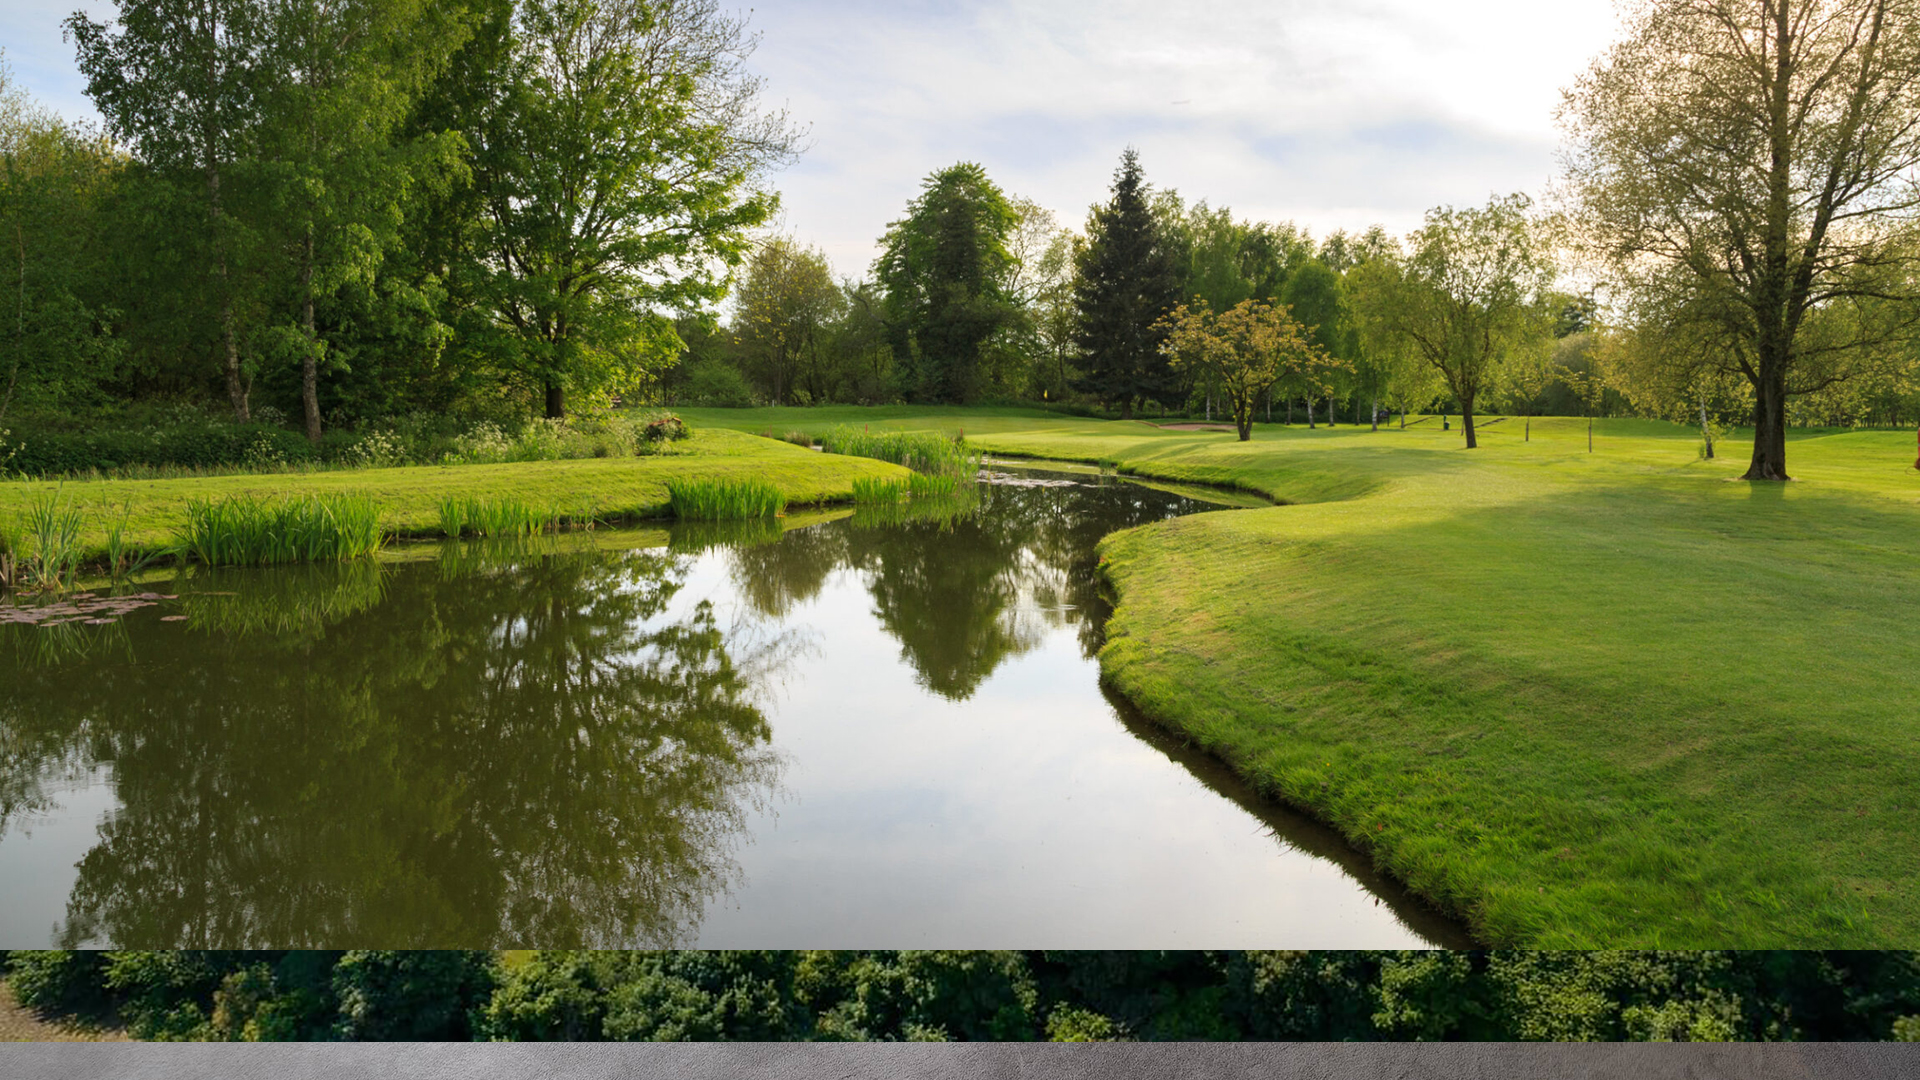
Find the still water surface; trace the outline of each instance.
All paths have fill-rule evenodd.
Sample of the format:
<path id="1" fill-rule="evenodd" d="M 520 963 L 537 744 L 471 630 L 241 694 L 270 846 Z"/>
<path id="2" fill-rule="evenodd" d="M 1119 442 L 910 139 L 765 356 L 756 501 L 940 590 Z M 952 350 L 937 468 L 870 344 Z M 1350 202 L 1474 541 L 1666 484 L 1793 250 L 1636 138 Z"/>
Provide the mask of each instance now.
<path id="1" fill-rule="evenodd" d="M 975 501 L 857 514 L 790 530 L 676 530 L 666 546 L 623 548 L 603 535 L 517 549 L 448 545 L 406 562 L 192 575 L 145 589 L 170 598 L 102 622 L 0 626 L 0 947 L 245 947 L 1379 947 L 1465 944 L 1457 929 L 1399 894 L 1322 829 L 1260 802 L 1214 764 L 1183 749 L 1103 694 L 1094 657 L 1107 611 L 1095 585 L 1093 543 L 1111 530 L 1218 507 L 1186 495 L 1095 476 L 1016 470 L 998 473 Z"/>

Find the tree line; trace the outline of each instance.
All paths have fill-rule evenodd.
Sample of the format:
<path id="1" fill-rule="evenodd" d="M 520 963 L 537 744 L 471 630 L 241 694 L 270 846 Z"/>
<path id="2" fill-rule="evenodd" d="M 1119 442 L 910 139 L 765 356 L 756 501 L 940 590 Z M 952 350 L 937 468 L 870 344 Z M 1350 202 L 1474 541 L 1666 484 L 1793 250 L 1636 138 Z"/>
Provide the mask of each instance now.
<path id="1" fill-rule="evenodd" d="M 446 951 L 178 951 L 12 952 L 7 981 L 17 999 L 45 1012 L 120 1020 L 139 1038 L 227 1040 L 1056 1040 L 1649 1040 L 1672 1041 L 1920 1040 L 1920 967 L 1913 952 L 1643 951 L 1332 952 L 1066 951 L 735 951 L 486 953 Z"/>
<path id="2" fill-rule="evenodd" d="M 1456 411 L 1469 448 L 1483 413 L 1634 413 L 1698 423 L 1707 451 L 1728 423 L 1755 430 L 1750 479 L 1785 479 L 1785 429 L 1794 424 L 1909 424 L 1920 418 L 1915 336 L 1920 320 L 1920 0 L 1657 0 L 1628 13 L 1622 34 L 1563 95 L 1563 176 L 1546 206 L 1514 193 L 1470 207 L 1437 206 L 1408 235 L 1334 233 L 1316 240 L 1290 223 L 1253 222 L 1149 184 L 1133 150 L 1077 230 L 965 162 L 934 172 L 884 234 L 867 274 L 842 281 L 819 250 L 765 230 L 778 201 L 770 177 L 798 151 L 797 132 L 743 66 L 757 39 L 707 0 L 124 0 L 110 23 L 75 15 L 67 25 L 104 129 L 61 122 L 9 85 L 0 96 L 0 225 L 9 235 L 0 421 L 161 397 L 216 398 L 239 420 L 261 403 L 318 439 L 325 424 L 371 422 L 408 411 L 560 415 L 620 398 L 711 404 L 1037 401 L 1134 414 L 1143 408 L 1234 421 L 1376 422 L 1383 411 Z M 1283 356 L 1252 342 L 1296 342 Z"/>
<path id="3" fill-rule="evenodd" d="M 0 210 L 9 240 L 0 412 L 74 410 L 145 397 L 218 395 L 235 421 L 247 422 L 264 403 L 319 441 L 324 426 L 482 401 L 562 417 L 572 402 L 601 400 L 641 384 L 680 352 L 669 312 L 719 300 L 754 231 L 778 206 L 766 177 L 795 151 L 795 129 L 759 104 L 759 82 L 743 67 L 755 37 L 711 0 L 123 0 L 108 21 L 76 13 L 65 24 L 103 128 L 61 120 L 9 82 L 0 87 Z"/>

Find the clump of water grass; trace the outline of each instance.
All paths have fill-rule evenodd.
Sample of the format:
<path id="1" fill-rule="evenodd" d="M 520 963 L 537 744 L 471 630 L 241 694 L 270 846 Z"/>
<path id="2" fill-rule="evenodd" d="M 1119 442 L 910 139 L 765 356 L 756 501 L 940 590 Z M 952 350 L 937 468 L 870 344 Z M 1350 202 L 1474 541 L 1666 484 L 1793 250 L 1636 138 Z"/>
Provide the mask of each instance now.
<path id="1" fill-rule="evenodd" d="M 57 490 L 32 501 L 21 525 L 9 525 L 3 538 L 7 553 L 4 561 L 5 585 L 27 589 L 62 591 L 72 586 L 81 558 L 80 538 L 82 515 L 78 508 L 66 502 Z"/>
<path id="2" fill-rule="evenodd" d="M 467 496 L 441 498 L 438 504 L 440 530 L 449 538 L 472 536 L 496 539 L 532 536 L 559 527 L 563 515 L 555 508 L 537 508 L 521 500 L 510 497 L 490 498 Z"/>
<path id="3" fill-rule="evenodd" d="M 982 455 L 967 445 L 963 437 L 952 438 L 929 432 L 874 432 L 839 424 L 820 438 L 826 452 L 873 458 L 902 465 L 918 473 L 949 476 L 964 480 L 977 473 Z"/>
<path id="4" fill-rule="evenodd" d="M 675 517 L 685 520 L 708 521 L 737 520 L 774 517 L 785 511 L 786 499 L 779 489 L 762 479 L 690 479 L 668 481 L 667 485 L 671 507 Z"/>
<path id="5" fill-rule="evenodd" d="M 260 566 L 286 563 L 343 561 L 372 555 L 380 549 L 385 539 L 375 501 L 364 496 L 338 494 L 305 497 L 273 502 L 247 497 L 232 497 L 217 501 L 195 500 L 188 504 L 186 526 L 177 533 L 180 552 L 209 566 Z"/>
<path id="6" fill-rule="evenodd" d="M 903 480 L 867 478 L 862 477 L 852 480 L 852 493 L 854 502 L 860 505 L 897 503 L 906 496 L 906 484 Z"/>
<path id="7" fill-rule="evenodd" d="M 857 478 L 851 483 L 854 503 L 864 505 L 893 504 L 908 498 L 942 498 L 954 496 L 960 489 L 960 479 L 952 474 L 940 475 L 913 473 L 902 479 Z"/>
<path id="8" fill-rule="evenodd" d="M 805 432 L 794 430 L 783 433 L 782 440 L 804 448 L 810 449 L 815 445 L 813 437 Z"/>

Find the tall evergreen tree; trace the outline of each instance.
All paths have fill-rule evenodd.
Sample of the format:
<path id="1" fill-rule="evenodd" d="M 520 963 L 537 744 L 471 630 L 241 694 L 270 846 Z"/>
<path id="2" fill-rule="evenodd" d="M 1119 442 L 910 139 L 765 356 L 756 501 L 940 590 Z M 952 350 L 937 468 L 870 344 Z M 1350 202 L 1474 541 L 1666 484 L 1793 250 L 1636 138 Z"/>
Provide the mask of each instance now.
<path id="1" fill-rule="evenodd" d="M 1077 260 L 1078 277 L 1073 296 L 1081 320 L 1075 343 L 1084 357 L 1084 376 L 1075 382 L 1075 389 L 1119 406 L 1127 417 L 1139 401 L 1180 396 L 1161 347 L 1168 331 L 1157 323 L 1180 301 L 1181 273 L 1150 210 L 1147 189 L 1135 150 L 1129 148 L 1123 155 L 1108 205 L 1093 208 L 1087 228 L 1088 243 Z"/>
<path id="2" fill-rule="evenodd" d="M 890 224 L 874 276 L 886 294 L 886 318 L 909 394 L 929 401 L 961 403 L 974 399 L 982 386 L 987 350 L 995 337 L 1015 323 L 1019 314 L 1003 287 L 1016 261 L 1007 248 L 1007 239 L 1017 223 L 1017 214 L 1007 198 L 976 163 L 959 163 L 929 176 L 904 219 Z"/>

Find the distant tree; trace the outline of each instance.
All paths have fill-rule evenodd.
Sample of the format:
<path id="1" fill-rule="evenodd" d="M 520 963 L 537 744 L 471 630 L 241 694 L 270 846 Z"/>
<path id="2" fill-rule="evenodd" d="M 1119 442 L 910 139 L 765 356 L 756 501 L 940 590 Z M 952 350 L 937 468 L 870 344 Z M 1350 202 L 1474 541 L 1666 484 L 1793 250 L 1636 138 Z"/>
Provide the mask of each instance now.
<path id="1" fill-rule="evenodd" d="M 1008 336 L 1011 354 L 1024 368 L 1015 376 L 1008 372 L 1001 377 L 1008 391 L 1019 394 L 1039 393 L 1043 398 L 1059 398 L 1066 392 L 1065 363 L 1071 348 L 1073 257 L 1077 235 L 1059 225 L 1054 213 L 1029 200 L 1016 197 L 1009 201 L 1018 217 L 1007 243 L 1012 259 L 1003 291 L 1019 315 Z"/>
<path id="2" fill-rule="evenodd" d="M 64 25 L 75 43 L 88 94 L 105 119 L 108 132 L 124 142 L 151 168 L 156 182 L 196 189 L 200 227 L 176 238 L 187 249 L 176 262 L 203 267 L 210 299 L 217 312 L 220 364 L 235 419 L 249 420 L 251 376 L 242 366 L 241 286 L 234 271 L 257 240 L 230 212 L 235 164 L 254 158 L 259 124 L 256 76 L 263 35 L 263 5 L 244 0 L 118 0 L 119 20 L 98 23 L 83 13 L 72 14 Z"/>
<path id="3" fill-rule="evenodd" d="M 102 279 L 109 275 L 103 202 L 124 163 L 94 131 L 67 123 L 35 103 L 13 83 L 8 69 L 0 62 L 0 424 L 16 401 L 60 405 L 85 396 L 116 367 L 124 349 L 109 331 L 109 311 L 102 308 Z"/>
<path id="4" fill-rule="evenodd" d="M 829 397 L 831 378 L 828 361 L 830 327 L 839 319 L 845 299 L 822 252 L 776 236 L 761 245 L 749 261 L 745 276 L 736 293 L 735 333 L 743 361 L 766 387 L 773 404 L 792 404 L 797 390 L 804 390 L 809 404 Z"/>
<path id="5" fill-rule="evenodd" d="M 1873 346 L 1912 333 L 1920 308 L 1913 304 L 1920 194 L 1912 175 L 1920 163 L 1920 2 L 1905 0 L 1659 0 L 1637 8 L 1626 33 L 1569 92 L 1560 117 L 1573 142 L 1568 167 L 1585 240 L 1608 261 L 1633 320 L 1682 319 L 1708 330 L 1716 363 L 1753 386 L 1755 439 L 1746 480 L 1784 480 L 1788 401 L 1857 376 L 1887 354 Z M 1845 308 L 1868 301 L 1898 302 L 1899 312 L 1885 319 L 1848 320 Z M 1829 316 L 1840 325 L 1819 331 Z"/>
<path id="6" fill-rule="evenodd" d="M 1522 415 L 1524 420 L 1523 441 L 1530 442 L 1531 417 L 1538 412 L 1542 395 L 1555 379 L 1552 349 L 1544 347 L 1514 352 L 1497 372 L 1496 390 L 1510 412 Z"/>
<path id="7" fill-rule="evenodd" d="M 791 159 L 797 144 L 783 114 L 761 112 L 757 102 L 760 83 L 743 68 L 755 42 L 742 20 L 720 12 L 717 0 L 521 0 L 503 72 L 490 76 L 498 91 L 467 133 L 482 216 L 471 252 L 467 289 L 492 317 L 496 331 L 489 347 L 507 372 L 543 398 L 545 416 L 563 417 L 569 390 L 620 389 L 673 362 L 679 350 L 667 312 L 718 300 L 725 292 L 724 271 L 747 256 L 750 231 L 768 221 L 778 197 L 760 185 L 769 170 Z"/>
<path id="8" fill-rule="evenodd" d="M 1020 315 L 1004 288 L 1016 262 L 1006 244 L 1019 219 L 1013 206 L 977 163 L 960 163 L 930 175 L 903 218 L 889 225 L 873 274 L 886 296 L 886 320 L 894 335 L 895 358 L 912 395 L 926 401 L 956 403 L 974 400 L 983 387 L 995 338 L 1012 328 Z"/>
<path id="9" fill-rule="evenodd" d="M 1288 276 L 1281 295 L 1293 317 L 1305 328 L 1310 340 L 1324 353 L 1339 360 L 1338 365 L 1320 365 L 1298 369 L 1290 381 L 1290 389 L 1306 399 L 1310 429 L 1314 425 L 1314 402 L 1325 397 L 1328 403 L 1328 425 L 1334 424 L 1332 395 L 1340 391 L 1344 377 L 1351 374 L 1358 345 L 1340 276 L 1318 258 L 1309 258 Z"/>
<path id="10" fill-rule="evenodd" d="M 1222 389 L 1240 441 L 1249 441 L 1254 409 L 1282 372 L 1334 368 L 1340 363 L 1311 340 L 1311 331 L 1292 319 L 1284 306 L 1245 299 L 1226 311 L 1215 313 L 1203 298 L 1178 306 L 1166 317 L 1167 335 L 1162 348 L 1175 368 L 1204 368 Z"/>
<path id="11" fill-rule="evenodd" d="M 1181 273 L 1151 211 L 1149 197 L 1136 152 L 1128 148 L 1116 173 L 1109 203 L 1093 208 L 1087 226 L 1087 243 L 1078 260 L 1074 299 L 1080 318 L 1075 344 L 1083 359 L 1083 374 L 1075 388 L 1119 408 L 1128 417 L 1142 400 L 1165 400 L 1174 395 L 1167 360 L 1161 350 L 1167 331 L 1160 321 L 1180 301 Z"/>
<path id="12" fill-rule="evenodd" d="M 1362 294 L 1370 309 L 1367 317 L 1377 333 L 1397 338 L 1440 378 L 1461 408 L 1466 447 L 1477 447 L 1473 413 L 1478 398 L 1507 359 L 1551 340 L 1552 321 L 1540 301 L 1555 271 L 1527 213 L 1529 202 L 1523 194 L 1493 199 L 1485 208 L 1437 208 L 1428 212 L 1424 226 L 1410 237 L 1410 253 L 1403 261 L 1380 263 L 1379 275 Z"/>

